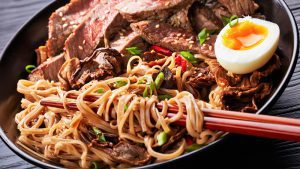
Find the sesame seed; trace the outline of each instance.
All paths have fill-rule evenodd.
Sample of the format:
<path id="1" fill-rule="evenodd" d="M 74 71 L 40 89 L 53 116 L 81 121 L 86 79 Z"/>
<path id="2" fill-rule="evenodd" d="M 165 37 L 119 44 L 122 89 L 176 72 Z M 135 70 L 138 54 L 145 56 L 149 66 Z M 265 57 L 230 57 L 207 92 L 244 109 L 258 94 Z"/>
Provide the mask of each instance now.
<path id="1" fill-rule="evenodd" d="M 193 41 L 189 41 L 190 44 L 193 44 L 195 42 Z"/>
<path id="2" fill-rule="evenodd" d="M 178 42 L 178 40 L 175 40 L 174 43 L 177 44 Z"/>
<path id="3" fill-rule="evenodd" d="M 86 42 L 86 40 L 83 40 L 83 44 L 87 43 Z"/>
<path id="4" fill-rule="evenodd" d="M 73 25 L 75 24 L 75 21 L 70 21 L 70 24 Z"/>
<path id="5" fill-rule="evenodd" d="M 183 34 L 179 33 L 177 35 L 178 37 L 182 35 Z"/>
<path id="6" fill-rule="evenodd" d="M 63 23 L 63 28 L 67 27 L 68 25 L 66 22 L 64 25 Z"/>
<path id="7" fill-rule="evenodd" d="M 169 1 L 165 3 L 165 6 L 168 6 L 170 3 L 170 1 Z"/>
<path id="8" fill-rule="evenodd" d="M 63 13 L 61 12 L 60 12 L 57 14 L 61 17 L 63 17 Z"/>
<path id="9" fill-rule="evenodd" d="M 211 46 L 209 46 L 209 50 L 212 50 L 213 47 Z"/>
<path id="10" fill-rule="evenodd" d="M 85 13 L 86 12 L 80 12 L 80 14 L 82 17 Z"/>
<path id="11" fill-rule="evenodd" d="M 78 26 L 79 25 L 73 25 L 73 27 L 75 30 Z"/>
<path id="12" fill-rule="evenodd" d="M 159 28 L 160 26 L 158 23 L 155 27 L 155 28 Z"/>
<path id="13" fill-rule="evenodd" d="M 66 21 L 66 18 L 64 17 L 62 17 L 62 21 Z"/>
<path id="14" fill-rule="evenodd" d="M 193 45 L 191 45 L 190 44 L 189 49 L 192 49 Z"/>
<path id="15" fill-rule="evenodd" d="M 81 50 L 83 50 L 83 47 L 79 45 L 78 48 Z"/>

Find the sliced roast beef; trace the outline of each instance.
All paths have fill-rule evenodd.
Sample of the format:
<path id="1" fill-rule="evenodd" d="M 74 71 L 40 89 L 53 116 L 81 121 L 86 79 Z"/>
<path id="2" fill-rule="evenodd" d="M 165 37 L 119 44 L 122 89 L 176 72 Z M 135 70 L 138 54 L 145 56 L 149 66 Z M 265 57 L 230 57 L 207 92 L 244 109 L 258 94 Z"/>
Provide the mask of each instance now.
<path id="1" fill-rule="evenodd" d="M 193 30 L 190 20 L 188 16 L 189 12 L 189 10 L 191 6 L 187 6 L 187 7 L 179 11 L 170 17 L 167 22 L 173 26 L 174 27 L 180 27 L 187 30 L 188 31 L 193 31 Z"/>
<path id="2" fill-rule="evenodd" d="M 192 87 L 196 89 L 200 89 L 205 87 L 209 87 L 215 84 L 215 79 L 213 74 L 210 70 L 207 64 L 203 62 L 203 63 L 196 67 L 193 74 L 188 78 L 187 83 L 188 84 Z"/>
<path id="3" fill-rule="evenodd" d="M 199 3 L 194 3 L 194 4 L 190 10 L 190 19 L 193 27 L 195 31 L 199 32 L 204 28 L 208 29 L 209 30 L 218 30 L 222 28 L 223 24 L 221 20 L 216 16 L 215 15 L 213 11 L 207 6 L 205 6 Z"/>
<path id="4" fill-rule="evenodd" d="M 225 6 L 229 11 L 232 15 L 245 16 L 254 14 L 258 7 L 258 5 L 252 0 L 218 0 L 218 2 Z"/>
<path id="5" fill-rule="evenodd" d="M 127 20 L 131 22 L 135 22 L 145 20 L 164 20 L 175 13 L 191 5 L 194 1 L 195 0 L 124 0 L 120 3 L 116 7 L 119 11 Z"/>
<path id="6" fill-rule="evenodd" d="M 106 1 L 101 1 L 101 4 L 99 4 L 87 15 L 85 19 L 78 27 L 68 38 L 65 43 L 66 59 L 68 59 L 76 57 L 82 60 L 91 55 L 96 48 L 101 42 L 103 43 L 104 38 L 109 39 L 111 34 L 115 31 L 128 24 L 122 17 L 115 8 L 115 6 L 120 0 L 112 0 L 108 2 Z"/>
<path id="7" fill-rule="evenodd" d="M 69 87 L 73 88 L 78 89 L 88 82 L 92 80 L 99 80 L 114 76 L 120 75 L 121 71 L 122 71 L 121 66 L 121 62 L 122 58 L 119 52 L 113 49 L 102 48 L 95 51 L 93 55 L 81 61 L 77 58 L 70 59 L 64 64 L 60 70 L 59 75 L 60 80 L 64 87 L 65 88 L 69 88 Z"/>
<path id="8" fill-rule="evenodd" d="M 222 17 L 230 17 L 232 15 L 228 10 L 228 9 L 221 4 L 217 2 L 216 4 L 215 2 L 215 4 L 211 6 L 211 8 L 215 16 L 220 20 L 222 20 Z"/>
<path id="9" fill-rule="evenodd" d="M 140 35 L 139 35 L 135 32 L 129 27 L 130 28 L 125 29 L 121 29 L 110 42 L 110 47 L 117 50 L 121 53 L 125 55 L 127 54 L 126 48 L 131 47 L 136 47 L 144 51 L 148 46 L 148 44 L 142 39 Z"/>
<path id="10" fill-rule="evenodd" d="M 29 76 L 29 80 L 32 81 L 37 81 L 43 79 L 49 80 L 52 81 L 58 81 L 58 79 L 57 75 L 59 71 L 65 60 L 64 58 L 64 54 L 61 54 L 61 55 L 51 58 L 44 62 L 35 69 L 32 72 Z"/>
<path id="11" fill-rule="evenodd" d="M 134 31 L 141 35 L 143 39 L 144 39 L 151 44 L 155 44 L 162 47 L 169 49 L 175 52 L 184 51 L 190 51 L 194 53 L 199 54 L 205 55 L 211 57 L 215 57 L 214 50 L 214 43 L 210 44 L 206 43 L 202 45 L 199 44 L 196 34 L 189 32 L 184 29 L 180 28 L 175 28 L 168 24 L 154 21 L 143 21 L 136 23 L 132 23 L 131 26 Z"/>
<path id="12" fill-rule="evenodd" d="M 43 62 L 44 60 L 45 54 L 47 58 L 55 56 L 61 52 L 62 52 L 64 45 L 65 42 L 68 37 L 84 19 L 84 18 L 97 4 L 101 2 L 101 0 L 72 0 L 70 3 L 60 8 L 53 13 L 49 19 L 49 38 L 46 44 L 46 52 L 42 49 L 37 49 L 38 56 L 44 56 L 40 61 Z"/>
<path id="13" fill-rule="evenodd" d="M 151 161 L 151 157 L 147 152 L 146 148 L 142 147 L 138 145 L 130 144 L 124 141 L 121 141 L 111 149 L 107 148 L 102 150 L 105 152 L 113 159 L 118 162 L 128 164 L 134 166 L 139 166 L 147 164 Z"/>

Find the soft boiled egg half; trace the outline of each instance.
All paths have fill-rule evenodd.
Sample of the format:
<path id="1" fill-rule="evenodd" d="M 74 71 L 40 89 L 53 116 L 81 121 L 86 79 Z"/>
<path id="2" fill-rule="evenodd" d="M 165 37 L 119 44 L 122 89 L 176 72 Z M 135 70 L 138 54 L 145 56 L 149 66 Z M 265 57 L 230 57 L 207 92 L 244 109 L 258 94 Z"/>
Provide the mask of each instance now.
<path id="1" fill-rule="evenodd" d="M 278 25 L 274 23 L 267 21 L 248 17 L 237 19 L 231 23 L 237 22 L 234 26 L 229 24 L 223 28 L 219 34 L 215 43 L 215 52 L 217 59 L 221 66 L 230 72 L 237 74 L 245 74 L 250 73 L 264 66 L 271 58 L 275 52 L 278 46 L 280 34 L 280 30 Z"/>

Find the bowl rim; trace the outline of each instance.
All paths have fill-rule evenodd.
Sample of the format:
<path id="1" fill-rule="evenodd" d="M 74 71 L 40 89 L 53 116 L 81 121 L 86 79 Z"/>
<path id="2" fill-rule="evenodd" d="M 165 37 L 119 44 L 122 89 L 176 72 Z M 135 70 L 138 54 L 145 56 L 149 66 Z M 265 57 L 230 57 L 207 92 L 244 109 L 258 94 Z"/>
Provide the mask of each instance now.
<path id="1" fill-rule="evenodd" d="M 260 114 L 265 112 L 277 101 L 284 91 L 290 80 L 294 72 L 297 62 L 299 51 L 299 35 L 297 23 L 295 18 L 293 14 L 287 4 L 284 0 L 277 0 L 287 13 L 292 26 L 292 30 L 294 37 L 293 36 L 294 43 L 292 57 L 288 68 L 282 80 L 279 84 L 277 88 L 269 99 L 265 103 L 255 114 Z M 7 147 L 24 160 L 28 162 L 37 166 L 37 167 L 59 169 L 63 168 L 63 167 L 50 164 L 37 159 L 23 151 L 14 144 L 7 136 L 7 135 L 0 125 L 0 137 Z M 186 157 L 195 155 L 208 149 L 226 140 L 233 135 L 235 135 L 230 133 L 208 145 L 198 150 L 180 156 L 173 159 L 158 163 L 150 164 L 145 166 L 137 167 L 138 169 L 152 168 L 160 166 L 165 166 L 166 164 L 174 162 Z M 8 42 L 3 49 L 0 55 L 0 62 L 5 55 L 8 48 L 25 28 L 36 19 L 39 15 L 58 3 L 57 1 L 53 1 L 48 4 L 36 13 L 25 22 Z"/>

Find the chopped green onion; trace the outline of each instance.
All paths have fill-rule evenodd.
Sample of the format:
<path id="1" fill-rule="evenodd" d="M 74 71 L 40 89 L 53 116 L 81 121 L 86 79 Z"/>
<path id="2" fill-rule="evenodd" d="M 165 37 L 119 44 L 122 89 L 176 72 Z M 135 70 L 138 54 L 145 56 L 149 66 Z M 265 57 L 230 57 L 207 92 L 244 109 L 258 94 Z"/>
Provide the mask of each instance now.
<path id="1" fill-rule="evenodd" d="M 203 146 L 201 145 L 197 144 L 193 144 L 191 145 L 186 148 L 186 152 L 191 152 L 201 148 Z"/>
<path id="2" fill-rule="evenodd" d="M 31 71 L 33 70 L 37 67 L 34 65 L 27 65 L 25 68 L 25 70 L 29 73 L 33 72 Z"/>
<path id="3" fill-rule="evenodd" d="M 150 96 L 152 96 L 156 87 L 156 84 L 152 81 L 150 84 Z"/>
<path id="4" fill-rule="evenodd" d="M 149 84 L 150 83 L 146 84 L 146 86 L 143 92 L 143 96 L 144 98 L 150 96 L 148 95 L 152 96 L 156 87 L 155 88 L 155 84 L 153 81 Z"/>
<path id="5" fill-rule="evenodd" d="M 102 133 L 97 127 L 92 127 L 93 131 L 96 135 L 98 135 Z"/>
<path id="6" fill-rule="evenodd" d="M 146 78 L 142 78 L 138 80 L 137 84 L 145 84 L 146 82 Z"/>
<path id="7" fill-rule="evenodd" d="M 198 38 L 200 42 L 200 45 L 202 45 L 206 40 L 209 34 L 206 28 L 204 28 L 204 30 L 203 28 L 199 34 L 198 33 Z"/>
<path id="8" fill-rule="evenodd" d="M 106 142 L 106 140 L 103 133 L 96 127 L 92 127 L 94 133 L 98 136 L 98 140 L 101 142 Z"/>
<path id="9" fill-rule="evenodd" d="M 145 99 L 148 95 L 148 86 L 146 86 L 143 92 L 143 96 Z"/>
<path id="10" fill-rule="evenodd" d="M 116 87 L 119 88 L 124 86 L 127 85 L 127 82 L 123 81 L 119 81 L 115 82 Z"/>
<path id="11" fill-rule="evenodd" d="M 156 88 L 159 89 L 163 82 L 165 77 L 163 72 L 160 72 L 156 78 L 155 81 Z"/>
<path id="12" fill-rule="evenodd" d="M 170 95 L 158 95 L 158 98 L 160 101 L 168 99 L 171 99 L 173 97 Z"/>
<path id="13" fill-rule="evenodd" d="M 127 106 L 129 105 L 125 105 L 124 107 L 124 111 L 127 111 L 129 107 Z"/>
<path id="14" fill-rule="evenodd" d="M 159 146 L 161 146 L 167 142 L 167 133 L 163 131 L 164 132 L 159 133 L 159 135 L 157 137 L 157 142 Z"/>
<path id="15" fill-rule="evenodd" d="M 232 27 L 236 25 L 237 23 L 238 25 L 238 16 L 234 15 L 232 17 L 231 15 L 229 22 L 229 26 Z"/>
<path id="16" fill-rule="evenodd" d="M 104 93 L 104 89 L 100 88 L 100 89 L 96 92 L 100 94 Z"/>
<path id="17" fill-rule="evenodd" d="M 229 25 L 230 19 L 231 18 L 224 16 L 222 16 L 223 25 L 226 26 L 228 23 Z"/>
<path id="18" fill-rule="evenodd" d="M 128 48 L 125 49 L 131 54 L 134 55 L 140 55 L 142 53 L 142 49 L 141 51 L 138 47 L 130 47 Z"/>
<path id="19" fill-rule="evenodd" d="M 103 133 L 99 136 L 98 135 L 98 140 L 101 142 L 106 142 L 106 139 Z"/>
<path id="20" fill-rule="evenodd" d="M 194 55 L 189 52 L 185 51 L 181 51 L 183 52 L 180 52 L 181 56 L 185 58 L 186 60 L 193 64 L 197 64 L 198 63 L 198 59 L 194 57 Z"/>
<path id="21" fill-rule="evenodd" d="M 91 169 L 100 169 L 101 168 L 99 163 L 97 161 L 93 161 L 91 167 Z"/>

